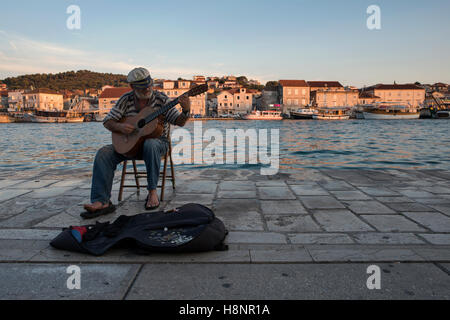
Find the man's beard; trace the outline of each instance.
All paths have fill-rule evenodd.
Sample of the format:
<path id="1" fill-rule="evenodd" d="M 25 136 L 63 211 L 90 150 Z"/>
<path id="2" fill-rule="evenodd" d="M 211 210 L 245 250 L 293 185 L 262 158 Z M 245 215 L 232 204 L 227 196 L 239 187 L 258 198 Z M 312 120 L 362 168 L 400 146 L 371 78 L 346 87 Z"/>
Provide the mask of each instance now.
<path id="1" fill-rule="evenodd" d="M 135 91 L 135 93 L 137 97 L 137 98 L 142 100 L 145 99 L 149 99 L 151 98 L 153 93 L 152 91 L 148 94 L 147 95 L 139 93 L 138 91 Z"/>

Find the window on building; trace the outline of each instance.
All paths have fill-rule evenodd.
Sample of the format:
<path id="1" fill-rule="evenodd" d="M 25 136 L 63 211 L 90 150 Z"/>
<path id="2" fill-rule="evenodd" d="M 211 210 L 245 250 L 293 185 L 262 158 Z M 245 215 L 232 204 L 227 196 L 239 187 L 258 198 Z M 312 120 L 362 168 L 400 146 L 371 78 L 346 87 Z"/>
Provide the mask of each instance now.
<path id="1" fill-rule="evenodd" d="M 302 89 L 302 95 L 305 95 L 306 94 L 306 90 L 304 89 Z"/>
<path id="2" fill-rule="evenodd" d="M 249 100 L 249 96 L 246 96 L 246 99 Z"/>
<path id="3" fill-rule="evenodd" d="M 287 91 L 288 95 L 291 95 L 291 89 L 288 89 Z"/>
<path id="4" fill-rule="evenodd" d="M 295 89 L 295 95 L 298 95 L 298 89 Z"/>

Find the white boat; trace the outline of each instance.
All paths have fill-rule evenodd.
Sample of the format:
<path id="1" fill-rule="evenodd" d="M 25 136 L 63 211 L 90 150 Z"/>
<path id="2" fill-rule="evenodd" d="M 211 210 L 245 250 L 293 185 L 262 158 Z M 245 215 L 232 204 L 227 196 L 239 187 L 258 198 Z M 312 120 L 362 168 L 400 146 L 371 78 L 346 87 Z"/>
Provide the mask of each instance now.
<path id="1" fill-rule="evenodd" d="M 318 113 L 314 115 L 313 114 L 313 119 L 318 120 L 348 120 L 350 117 L 350 108 L 348 107 L 324 107 L 318 109 Z"/>
<path id="2" fill-rule="evenodd" d="M 313 115 L 317 115 L 318 114 L 318 110 L 317 109 L 309 108 L 300 108 L 296 111 L 291 111 L 290 114 L 291 118 L 296 119 L 313 119 Z"/>
<path id="3" fill-rule="evenodd" d="M 95 116 L 95 121 L 99 122 L 103 122 L 104 118 L 106 117 L 107 113 L 96 113 Z"/>
<path id="4" fill-rule="evenodd" d="M 373 120 L 403 119 L 419 119 L 420 115 L 420 111 L 414 108 L 404 105 L 397 105 L 389 103 L 377 103 L 373 105 L 365 107 L 363 111 L 364 119 Z"/>
<path id="5" fill-rule="evenodd" d="M 246 120 L 282 120 L 283 118 L 280 111 L 274 111 L 270 110 L 266 111 L 262 111 L 256 110 L 258 111 L 253 111 L 249 114 L 243 115 L 242 118 Z"/>

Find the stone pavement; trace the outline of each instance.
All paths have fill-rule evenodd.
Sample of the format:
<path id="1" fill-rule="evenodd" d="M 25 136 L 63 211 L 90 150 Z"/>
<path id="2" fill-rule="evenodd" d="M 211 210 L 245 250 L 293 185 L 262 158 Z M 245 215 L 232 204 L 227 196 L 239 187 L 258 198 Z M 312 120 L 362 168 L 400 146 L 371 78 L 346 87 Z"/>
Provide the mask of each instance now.
<path id="1" fill-rule="evenodd" d="M 390 266 L 401 262 L 405 280 L 414 273 L 420 281 L 425 281 L 427 272 L 441 286 L 434 291 L 426 282 L 421 290 L 404 289 L 399 296 L 409 298 L 421 297 L 436 298 L 449 297 L 442 292 L 450 292 L 449 276 L 450 248 L 450 170 L 332 170 L 286 170 L 274 176 L 261 176 L 257 170 L 234 170 L 206 169 L 186 171 L 176 169 L 177 183 L 176 192 L 169 186 L 166 190 L 166 198 L 159 209 L 169 209 L 192 201 L 211 207 L 230 231 L 227 240 L 230 251 L 192 254 L 152 254 L 148 256 L 139 256 L 122 249 L 114 249 L 100 258 L 56 250 L 49 246 L 49 241 L 59 233 L 63 226 L 90 224 L 79 217 L 83 203 L 89 200 L 90 186 L 90 173 L 73 171 L 19 172 L 0 172 L 0 279 L 7 276 L 8 270 L 17 269 L 16 275 L 23 274 L 22 280 L 8 280 L 12 294 L 0 290 L 0 298 L 33 297 L 32 291 L 21 292 L 17 283 L 25 280 L 30 273 L 39 272 L 51 278 L 52 273 L 64 271 L 64 266 L 81 263 L 100 284 L 96 296 L 106 298 L 139 298 L 139 291 L 144 298 L 159 298 L 163 296 L 142 289 L 147 281 L 154 282 L 152 268 L 161 276 L 166 270 L 177 274 L 178 265 L 192 266 L 194 279 L 200 269 L 214 270 L 223 264 L 236 274 L 261 267 L 261 274 L 288 269 L 304 270 L 314 279 L 314 270 L 346 270 L 351 274 L 358 268 L 372 264 Z M 128 189 L 116 212 L 97 220 L 111 221 L 122 215 L 133 215 L 143 211 L 146 192 L 136 193 L 136 189 Z M 244 298 L 246 290 L 240 289 L 229 295 L 221 296 L 220 290 L 209 296 L 215 297 Z M 342 290 L 342 297 L 370 297 L 349 288 L 346 296 Z M 265 296 L 273 298 L 286 279 L 282 279 Z M 119 179 L 117 174 L 113 188 L 113 202 L 117 202 Z M 198 293 L 181 293 L 175 297 L 194 298 L 203 296 Z M 317 288 L 308 296 L 319 298 L 321 291 Z M 175 277 L 160 277 L 161 281 L 167 280 L 167 287 Z M 107 290 L 102 294 L 101 283 L 109 283 Z M 263 298 L 263 296 L 248 293 L 247 297 Z M 332 298 L 339 296 L 330 293 L 321 296 Z M 293 298 L 303 298 L 303 294 L 292 294 Z M 310 282 L 305 288 L 315 288 Z M 49 293 L 48 298 L 59 296 Z M 121 283 L 113 280 L 117 276 Z"/>

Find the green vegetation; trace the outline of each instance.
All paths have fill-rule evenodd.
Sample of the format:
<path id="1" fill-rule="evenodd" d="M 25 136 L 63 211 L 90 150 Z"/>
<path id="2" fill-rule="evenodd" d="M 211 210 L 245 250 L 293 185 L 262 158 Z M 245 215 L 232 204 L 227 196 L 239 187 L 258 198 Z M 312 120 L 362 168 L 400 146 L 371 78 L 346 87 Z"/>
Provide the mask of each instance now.
<path id="1" fill-rule="evenodd" d="M 102 86 L 108 85 L 117 86 L 115 87 L 127 86 L 126 77 L 125 75 L 106 73 L 99 73 L 86 70 L 81 70 L 76 72 L 72 71 L 55 74 L 34 74 L 7 78 L 1 81 L 7 85 L 9 89 L 15 89 L 46 88 L 54 90 L 82 90 L 90 88 L 101 89 Z"/>

